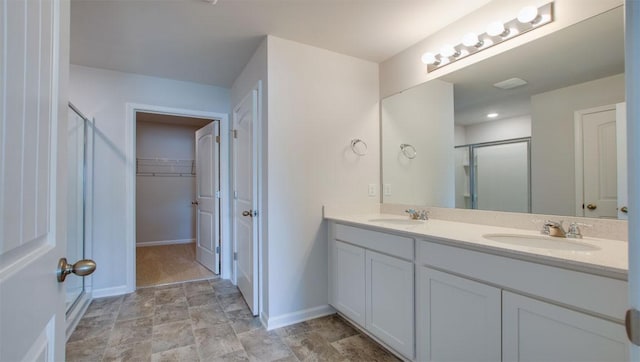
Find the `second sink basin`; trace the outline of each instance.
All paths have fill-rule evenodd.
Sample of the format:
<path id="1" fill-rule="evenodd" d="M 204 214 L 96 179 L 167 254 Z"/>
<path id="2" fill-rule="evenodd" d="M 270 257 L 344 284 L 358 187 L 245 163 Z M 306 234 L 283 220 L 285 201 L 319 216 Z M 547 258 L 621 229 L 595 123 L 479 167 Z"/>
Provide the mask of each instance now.
<path id="1" fill-rule="evenodd" d="M 575 240 L 569 239 L 538 235 L 510 234 L 486 234 L 482 236 L 486 239 L 502 243 L 513 245 L 546 249 L 576 251 L 591 251 L 598 250 L 600 249 L 596 246 Z"/>
<path id="2" fill-rule="evenodd" d="M 415 225 L 419 224 L 424 223 L 424 220 L 403 219 L 397 218 L 378 218 L 374 219 L 370 219 L 367 221 L 372 222 L 383 223 L 397 225 Z"/>

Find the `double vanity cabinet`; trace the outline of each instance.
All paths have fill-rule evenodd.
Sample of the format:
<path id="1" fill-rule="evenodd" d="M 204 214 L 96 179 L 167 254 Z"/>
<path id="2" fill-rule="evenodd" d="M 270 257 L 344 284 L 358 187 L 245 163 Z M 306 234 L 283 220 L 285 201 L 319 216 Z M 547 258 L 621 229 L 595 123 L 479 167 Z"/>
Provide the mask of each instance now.
<path id="1" fill-rule="evenodd" d="M 628 361 L 628 344 L 622 320 L 627 304 L 627 283 L 624 278 L 541 262 L 533 256 L 525 258 L 497 250 L 433 236 L 421 231 L 388 230 L 383 227 L 348 223 L 338 220 L 329 220 L 329 303 L 345 317 L 405 360 L 418 361 Z"/>

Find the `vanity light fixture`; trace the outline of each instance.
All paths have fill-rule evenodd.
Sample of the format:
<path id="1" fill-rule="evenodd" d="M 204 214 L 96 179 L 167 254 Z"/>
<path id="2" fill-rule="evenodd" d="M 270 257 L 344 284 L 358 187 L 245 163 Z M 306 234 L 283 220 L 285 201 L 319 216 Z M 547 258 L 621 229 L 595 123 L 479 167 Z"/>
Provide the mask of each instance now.
<path id="1" fill-rule="evenodd" d="M 463 36 L 461 44 L 446 44 L 441 48 L 439 53 L 427 52 L 422 55 L 421 59 L 423 63 L 427 65 L 427 71 L 431 72 L 439 68 L 480 51 L 491 47 L 542 26 L 553 22 L 553 1 L 539 7 L 532 6 L 528 6 L 521 9 L 516 18 L 503 22 L 498 21 L 490 23 L 487 27 L 485 33 L 477 34 L 472 32 Z"/>
<path id="2" fill-rule="evenodd" d="M 443 56 L 448 58 L 453 57 L 458 57 L 461 53 L 453 46 L 449 44 L 445 44 L 441 49 L 440 54 Z"/>
<path id="3" fill-rule="evenodd" d="M 510 32 L 510 31 L 507 27 L 506 29 L 504 23 L 496 21 L 497 22 L 493 22 L 488 25 L 486 30 L 486 34 L 492 37 L 496 37 L 498 36 L 503 37 L 503 38 L 508 36 Z"/>
<path id="4" fill-rule="evenodd" d="M 520 23 L 529 23 L 534 24 L 540 21 L 541 17 L 538 12 L 537 8 L 533 6 L 527 6 L 522 9 L 519 13 L 517 18 Z"/>
<path id="5" fill-rule="evenodd" d="M 494 112 L 492 113 L 487 114 L 487 118 L 495 118 L 499 116 L 499 114 Z"/>
<path id="6" fill-rule="evenodd" d="M 483 46 L 484 45 L 484 41 L 482 41 L 476 33 L 471 32 L 462 37 L 462 44 L 466 47 L 472 47 L 479 48 Z"/>

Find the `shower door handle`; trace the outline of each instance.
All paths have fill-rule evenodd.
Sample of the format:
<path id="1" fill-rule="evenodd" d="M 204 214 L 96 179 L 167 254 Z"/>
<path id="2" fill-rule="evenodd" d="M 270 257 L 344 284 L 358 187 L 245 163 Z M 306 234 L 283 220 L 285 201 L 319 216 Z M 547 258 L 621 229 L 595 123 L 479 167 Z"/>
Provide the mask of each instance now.
<path id="1" fill-rule="evenodd" d="M 56 273 L 58 282 L 64 282 L 67 275 L 73 273 L 79 276 L 84 276 L 92 274 L 96 268 L 96 263 L 92 260 L 88 259 L 84 259 L 79 261 L 74 264 L 68 264 L 66 258 L 61 258 L 58 264 L 58 268 Z"/>

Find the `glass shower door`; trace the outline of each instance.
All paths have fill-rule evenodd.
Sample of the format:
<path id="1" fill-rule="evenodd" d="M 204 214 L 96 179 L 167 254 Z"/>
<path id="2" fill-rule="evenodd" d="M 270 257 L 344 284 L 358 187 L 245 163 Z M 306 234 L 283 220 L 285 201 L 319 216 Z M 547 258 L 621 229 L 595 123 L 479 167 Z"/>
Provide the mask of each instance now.
<path id="1" fill-rule="evenodd" d="M 68 189 L 67 199 L 68 203 L 67 212 L 67 251 L 66 258 L 71 262 L 84 259 L 85 243 L 85 220 L 84 216 L 85 196 L 85 166 L 86 120 L 70 103 L 68 116 L 67 149 Z M 72 277 L 66 279 L 64 285 L 66 289 L 66 312 L 70 312 L 85 290 L 84 277 Z"/>

